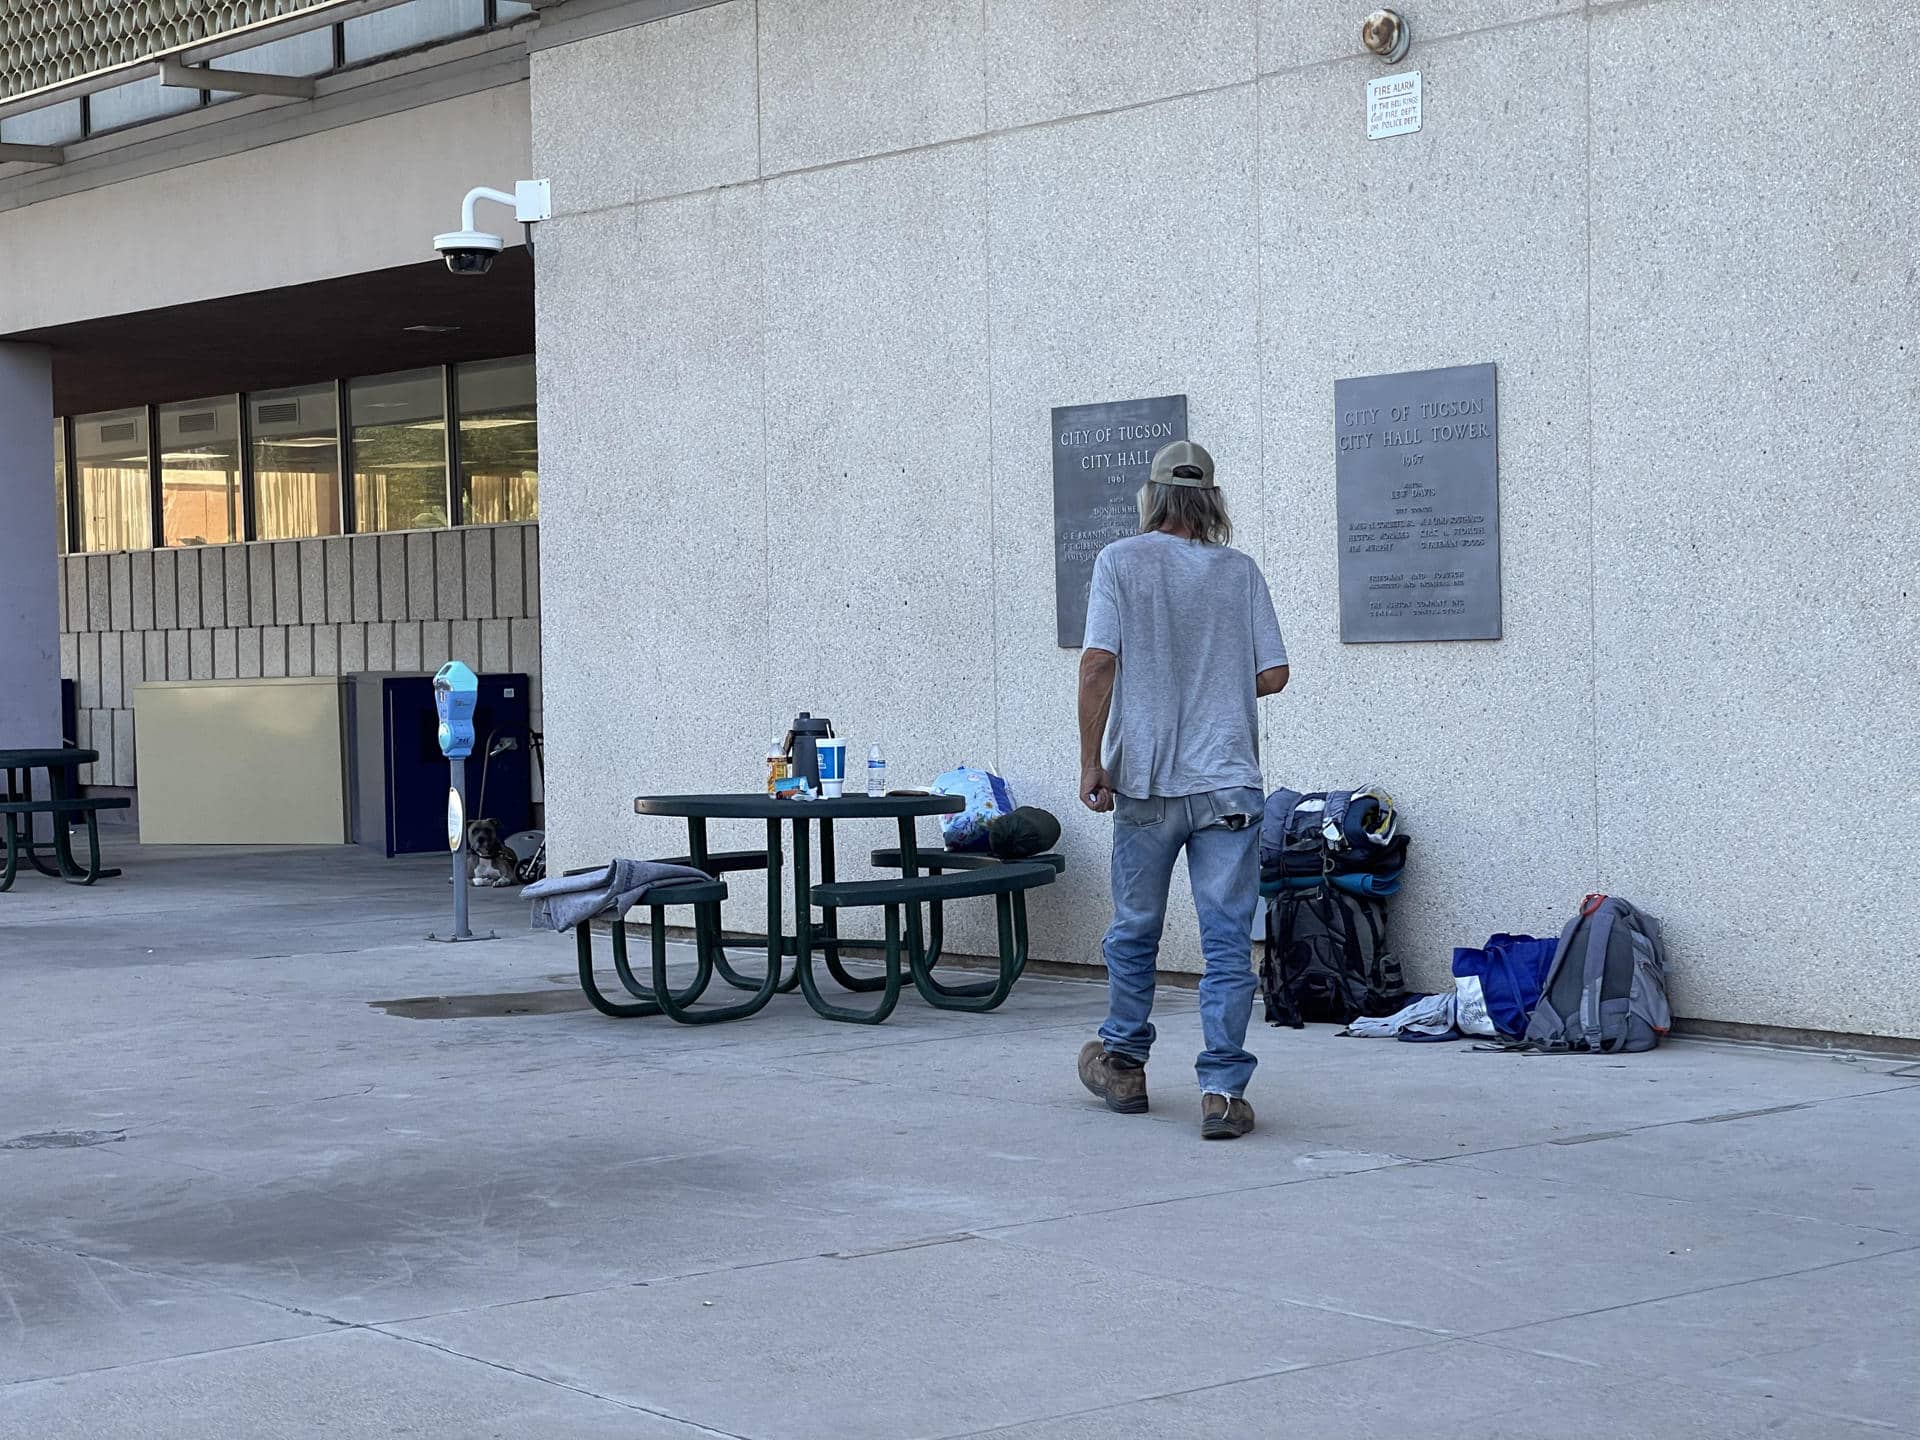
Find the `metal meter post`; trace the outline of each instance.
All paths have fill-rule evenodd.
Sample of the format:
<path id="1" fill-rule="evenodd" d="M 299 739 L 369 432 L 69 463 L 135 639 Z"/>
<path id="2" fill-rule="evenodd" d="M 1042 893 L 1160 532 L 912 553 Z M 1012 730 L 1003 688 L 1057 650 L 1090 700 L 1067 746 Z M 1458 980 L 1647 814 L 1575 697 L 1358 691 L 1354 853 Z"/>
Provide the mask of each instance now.
<path id="1" fill-rule="evenodd" d="M 438 726 L 436 736 L 440 751 L 449 759 L 450 773 L 446 818 L 449 849 L 453 857 L 454 916 L 452 933 L 444 938 L 433 934 L 429 939 L 444 939 L 453 942 L 497 938 L 494 934 L 475 936 L 469 927 L 469 853 L 466 841 L 465 792 L 465 765 L 474 744 L 473 716 L 478 696 L 478 678 L 468 666 L 457 660 L 442 666 L 433 679 Z"/>

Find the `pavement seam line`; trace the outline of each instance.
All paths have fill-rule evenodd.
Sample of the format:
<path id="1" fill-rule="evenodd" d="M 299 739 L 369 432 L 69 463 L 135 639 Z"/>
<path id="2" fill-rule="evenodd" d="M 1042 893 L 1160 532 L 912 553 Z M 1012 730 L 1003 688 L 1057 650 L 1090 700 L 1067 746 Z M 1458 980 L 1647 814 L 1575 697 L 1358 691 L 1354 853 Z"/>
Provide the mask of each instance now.
<path id="1" fill-rule="evenodd" d="M 558 1389 L 685 1426 L 702 1434 L 726 1440 L 751 1440 L 739 1433 L 715 1428 L 660 1409 L 602 1394 L 582 1386 L 461 1351 L 450 1346 L 421 1337 L 387 1329 L 382 1325 L 370 1325 L 363 1328 L 404 1343 L 416 1345 L 455 1358 L 478 1364 Z"/>

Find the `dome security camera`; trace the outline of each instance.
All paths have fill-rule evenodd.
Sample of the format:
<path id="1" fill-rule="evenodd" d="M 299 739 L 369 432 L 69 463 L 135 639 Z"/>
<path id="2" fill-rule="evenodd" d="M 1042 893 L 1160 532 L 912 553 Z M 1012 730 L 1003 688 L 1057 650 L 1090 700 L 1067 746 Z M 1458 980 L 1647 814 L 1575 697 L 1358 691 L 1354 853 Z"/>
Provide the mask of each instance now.
<path id="1" fill-rule="evenodd" d="M 515 218 L 527 226 L 531 245 L 531 225 L 551 217 L 550 181 L 544 180 L 516 181 L 514 191 L 509 193 L 482 186 L 469 190 L 462 203 L 461 229 L 436 235 L 433 241 L 434 249 L 442 255 L 450 272 L 457 275 L 486 275 L 505 246 L 503 237 L 476 229 L 475 206 L 482 199 L 514 207 Z"/>
<path id="2" fill-rule="evenodd" d="M 496 258 L 504 247 L 504 240 L 497 235 L 471 230 L 463 230 L 434 236 L 434 247 L 444 258 L 449 272 L 458 275 L 483 275 L 489 272 Z"/>

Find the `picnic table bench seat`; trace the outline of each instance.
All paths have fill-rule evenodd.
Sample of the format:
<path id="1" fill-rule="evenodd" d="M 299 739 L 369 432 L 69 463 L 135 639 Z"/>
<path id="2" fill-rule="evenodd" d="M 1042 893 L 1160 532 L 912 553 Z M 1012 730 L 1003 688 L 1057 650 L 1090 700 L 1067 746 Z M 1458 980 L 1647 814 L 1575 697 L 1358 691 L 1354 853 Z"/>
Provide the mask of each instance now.
<path id="1" fill-rule="evenodd" d="M 931 872 L 985 868 L 1009 864 L 1049 864 L 1057 874 L 1065 873 L 1066 857 L 1054 851 L 1009 861 L 989 852 L 955 852 L 940 848 L 927 848 L 916 851 L 917 868 Z M 872 850 L 870 860 L 876 868 L 899 869 L 904 867 L 904 851 L 897 846 Z"/>
<path id="2" fill-rule="evenodd" d="M 1050 864 L 1007 862 L 943 873 L 880 880 L 827 882 L 812 887 L 812 901 L 824 909 L 879 907 L 884 912 L 886 988 L 876 1017 L 884 1018 L 897 998 L 901 982 L 902 916 L 906 911 L 906 962 L 914 984 L 928 1004 L 941 1009 L 985 1011 L 999 1007 L 1023 971 L 1030 949 L 1024 892 L 1053 883 L 1059 872 Z M 951 986 L 935 979 L 931 971 L 937 962 L 940 906 L 945 901 L 991 895 L 995 899 L 998 927 L 999 973 L 997 980 Z M 917 906 L 923 902 L 931 906 L 933 928 L 927 944 L 922 945 Z"/>
<path id="3" fill-rule="evenodd" d="M 731 1006 L 691 1008 L 706 990 L 714 973 L 713 955 L 719 950 L 719 904 L 729 895 L 726 881 L 715 878 L 704 881 L 694 880 L 663 882 L 650 887 L 634 908 L 645 908 L 650 915 L 651 984 L 644 984 L 633 974 L 628 952 L 625 914 L 611 914 L 610 923 L 613 959 L 621 984 L 634 999 L 627 1002 L 611 1000 L 600 990 L 594 975 L 591 923 L 575 926 L 579 976 L 582 990 L 597 1011 L 619 1019 L 665 1014 L 683 1024 L 707 1024 L 738 1018 L 760 1007 L 765 997 Z M 694 906 L 697 963 L 695 975 L 686 988 L 675 993 L 667 978 L 666 907 Z M 768 978 L 777 984 L 777 970 Z M 761 988 L 771 991 L 771 982 Z"/>
<path id="4" fill-rule="evenodd" d="M 131 798 L 124 796 L 58 796 L 50 798 L 0 799 L 0 815 L 5 817 L 6 842 L 4 864 L 0 864 L 0 892 L 10 889 L 18 873 L 19 861 L 23 855 L 39 869 L 81 885 L 91 885 L 100 879 L 120 875 L 119 869 L 101 866 L 97 817 L 98 811 L 130 808 Z M 66 872 L 70 860 L 64 847 L 64 838 L 56 834 L 55 849 L 59 869 L 48 871 L 45 862 L 35 853 L 31 816 L 42 813 L 56 818 L 56 825 L 65 824 L 63 817 L 78 815 L 85 817 L 90 861 L 85 871 Z"/>

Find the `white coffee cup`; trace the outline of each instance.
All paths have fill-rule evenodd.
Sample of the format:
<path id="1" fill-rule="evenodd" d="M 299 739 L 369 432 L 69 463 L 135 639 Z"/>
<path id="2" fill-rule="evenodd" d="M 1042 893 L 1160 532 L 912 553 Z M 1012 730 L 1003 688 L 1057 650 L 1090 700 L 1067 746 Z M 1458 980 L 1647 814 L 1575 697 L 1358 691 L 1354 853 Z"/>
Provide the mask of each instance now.
<path id="1" fill-rule="evenodd" d="M 837 738 L 821 738 L 816 743 L 822 794 L 829 799 L 843 796 L 846 772 L 846 740 Z"/>

